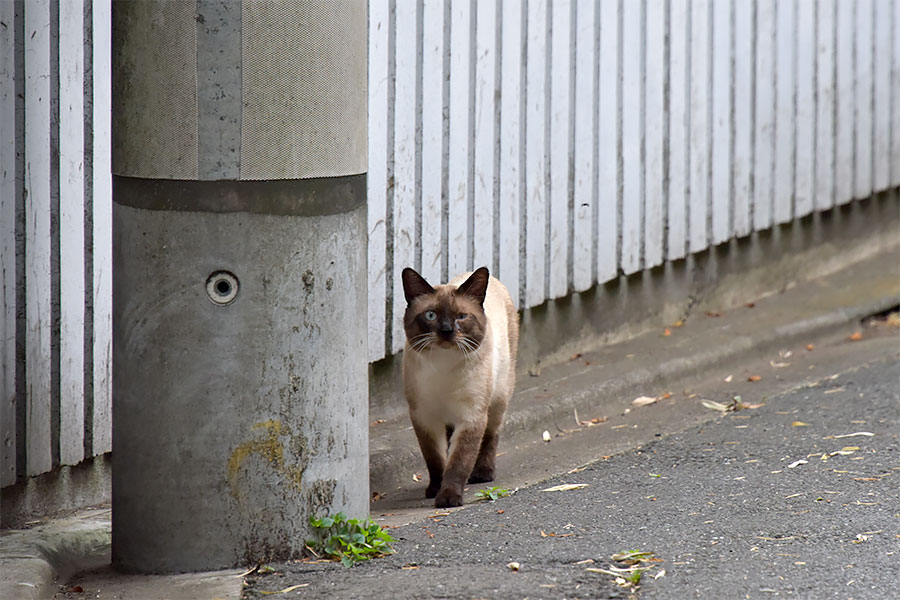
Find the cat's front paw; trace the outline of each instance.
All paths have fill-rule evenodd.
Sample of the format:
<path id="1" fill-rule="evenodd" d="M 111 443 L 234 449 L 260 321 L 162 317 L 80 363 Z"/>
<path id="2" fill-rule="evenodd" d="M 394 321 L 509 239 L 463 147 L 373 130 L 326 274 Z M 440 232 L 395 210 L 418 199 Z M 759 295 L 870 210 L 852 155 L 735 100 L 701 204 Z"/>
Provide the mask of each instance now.
<path id="1" fill-rule="evenodd" d="M 457 507 L 463 505 L 463 500 L 461 491 L 449 488 L 442 488 L 437 494 L 435 500 L 435 508 L 442 508 Z"/>

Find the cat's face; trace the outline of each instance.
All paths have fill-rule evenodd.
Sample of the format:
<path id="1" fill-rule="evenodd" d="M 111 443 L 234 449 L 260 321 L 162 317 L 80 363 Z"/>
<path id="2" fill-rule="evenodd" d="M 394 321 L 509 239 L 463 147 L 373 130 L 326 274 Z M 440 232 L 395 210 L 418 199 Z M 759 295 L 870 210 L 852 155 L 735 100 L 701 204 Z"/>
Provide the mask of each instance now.
<path id="1" fill-rule="evenodd" d="M 489 277 L 487 269 L 483 267 L 473 273 L 457 290 L 448 285 L 433 288 L 413 269 L 404 269 L 402 279 L 408 304 L 404 319 L 405 330 L 410 347 L 415 351 L 426 351 L 433 348 L 449 348 L 464 354 L 476 351 L 484 339 L 487 324 L 483 304 Z"/>

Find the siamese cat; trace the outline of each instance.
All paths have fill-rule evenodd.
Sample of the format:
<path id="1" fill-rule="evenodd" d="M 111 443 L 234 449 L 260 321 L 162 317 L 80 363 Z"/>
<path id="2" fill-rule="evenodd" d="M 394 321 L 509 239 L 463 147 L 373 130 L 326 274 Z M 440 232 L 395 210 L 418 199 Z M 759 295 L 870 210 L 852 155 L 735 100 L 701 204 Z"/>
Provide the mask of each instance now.
<path id="1" fill-rule="evenodd" d="M 430 480 L 425 493 L 426 498 L 434 498 L 437 508 L 462 506 L 464 484 L 493 481 L 495 474 L 495 460 L 499 432 L 515 382 L 515 368 L 519 328 L 518 315 L 508 292 L 502 283 L 490 275 L 485 266 L 471 273 L 459 275 L 447 284 L 433 287 L 413 269 L 407 268 L 402 271 L 402 282 L 407 303 L 404 324 L 407 340 L 403 357 L 403 381 L 411 419 L 428 471 Z"/>

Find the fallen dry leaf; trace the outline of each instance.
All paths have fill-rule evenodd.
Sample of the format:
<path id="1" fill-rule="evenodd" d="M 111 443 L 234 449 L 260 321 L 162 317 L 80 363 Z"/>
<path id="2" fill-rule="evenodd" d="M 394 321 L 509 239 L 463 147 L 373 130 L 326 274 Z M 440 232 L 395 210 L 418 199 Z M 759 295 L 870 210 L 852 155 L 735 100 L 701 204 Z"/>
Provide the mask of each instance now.
<path id="1" fill-rule="evenodd" d="M 863 339 L 863 335 L 861 331 L 857 331 L 852 334 L 848 338 L 852 341 L 859 341 Z"/>
<path id="2" fill-rule="evenodd" d="M 755 303 L 753 302 L 748 302 L 744 305 L 748 308 L 753 308 L 755 307 Z"/>
<path id="3" fill-rule="evenodd" d="M 717 318 L 722 316 L 722 313 L 713 311 L 705 311 L 705 315 L 712 318 Z"/>
<path id="4" fill-rule="evenodd" d="M 384 419 L 377 419 L 370 424 L 373 426 L 378 425 L 386 422 L 386 420 Z"/>
<path id="5" fill-rule="evenodd" d="M 790 363 L 784 362 L 776 362 L 772 360 L 770 360 L 770 365 L 774 368 L 784 368 L 790 366 Z"/>
<path id="6" fill-rule="evenodd" d="M 268 595 L 285 594 L 300 588 L 307 587 L 310 583 L 300 584 L 291 586 L 277 591 L 260 591 L 259 593 L 263 595 Z"/>
<path id="7" fill-rule="evenodd" d="M 380 500 L 380 499 L 384 497 L 380 492 L 374 491 L 376 492 L 372 492 L 372 496 L 371 500 L 372 502 L 376 502 Z"/>
<path id="8" fill-rule="evenodd" d="M 633 406 L 646 406 L 654 403 L 659 399 L 655 397 L 643 396 L 639 396 L 632 401 Z"/>
<path id="9" fill-rule="evenodd" d="M 562 484 L 554 486 L 541 490 L 541 492 L 553 492 L 568 491 L 572 490 L 581 489 L 589 486 L 589 484 L 578 483 L 580 484 Z"/>
<path id="10" fill-rule="evenodd" d="M 576 360 L 582 356 L 582 353 L 578 352 L 580 353 L 576 353 L 570 357 L 570 360 Z"/>
<path id="11" fill-rule="evenodd" d="M 728 405 L 721 403 L 709 400 L 700 400 L 703 406 L 710 409 L 719 411 L 723 413 L 733 409 L 732 405 Z"/>
<path id="12" fill-rule="evenodd" d="M 422 481 L 422 477 L 419 474 L 415 473 L 412 476 L 413 481 L 419 482 Z"/>
<path id="13" fill-rule="evenodd" d="M 808 344 L 804 347 L 807 351 L 811 351 L 815 348 L 814 344 Z"/>
<path id="14" fill-rule="evenodd" d="M 746 379 L 750 382 L 755 382 L 759 381 L 763 378 L 762 377 L 758 375 L 751 375 Z"/>
<path id="15" fill-rule="evenodd" d="M 794 421 L 790 424 L 794 427 L 805 427 L 809 426 L 809 424 L 801 421 Z"/>
<path id="16" fill-rule="evenodd" d="M 671 330 L 667 328 L 663 330 L 663 336 L 667 336 L 665 337 L 671 336 Z"/>
<path id="17" fill-rule="evenodd" d="M 669 392 L 666 392 L 659 398 L 664 399 L 670 399 L 672 396 L 673 395 Z"/>
<path id="18" fill-rule="evenodd" d="M 674 327 L 678 328 L 683 326 L 684 324 L 683 320 L 679 320 L 672 324 L 672 327 Z"/>
<path id="19" fill-rule="evenodd" d="M 871 432 L 862 431 L 858 432 L 824 437 L 823 439 L 840 439 L 860 436 L 873 437 L 875 434 Z"/>

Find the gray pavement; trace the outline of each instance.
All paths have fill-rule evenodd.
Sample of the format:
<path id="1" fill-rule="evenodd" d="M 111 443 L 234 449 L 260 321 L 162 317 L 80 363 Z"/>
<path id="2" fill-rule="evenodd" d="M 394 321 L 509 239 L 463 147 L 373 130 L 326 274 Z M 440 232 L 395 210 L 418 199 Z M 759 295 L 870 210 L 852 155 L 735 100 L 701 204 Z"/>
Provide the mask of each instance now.
<path id="1" fill-rule="evenodd" d="M 646 598 L 768 598 L 772 597 L 882 599 L 895 598 L 900 581 L 900 388 L 900 350 L 896 336 L 869 345 L 865 362 L 858 364 L 858 348 L 846 349 L 846 369 L 767 399 L 762 407 L 737 411 L 568 473 L 516 491 L 513 496 L 393 529 L 397 554 L 348 569 L 333 565 L 293 563 L 274 565 L 276 573 L 253 579 L 245 597 L 262 599 L 264 593 L 303 584 L 293 595 L 310 598 L 622 598 L 632 594 Z M 587 570 L 626 566 L 609 559 L 613 554 L 638 549 L 652 553 L 662 562 L 650 562 L 639 589 L 619 587 L 614 576 Z M 541 491 L 561 484 L 585 484 L 585 488 L 555 492 Z M 871 358 L 873 348 L 888 355 Z M 518 572 L 508 567 L 513 561 L 520 564 Z"/>
<path id="2" fill-rule="evenodd" d="M 478 487 L 469 488 L 464 509 L 437 515 L 414 476 L 426 474 L 406 418 L 371 425 L 372 489 L 381 498 L 370 506 L 374 518 L 396 530 L 398 555 L 348 570 L 330 565 L 275 565 L 277 573 L 250 583 L 248 598 L 302 584 L 287 597 L 352 597 L 377 591 L 397 597 L 627 597 L 635 591 L 618 587 L 611 577 L 584 568 L 608 568 L 611 553 L 638 547 L 664 559 L 651 573 L 667 570 L 658 580 L 645 576 L 638 595 L 665 597 L 814 597 L 883 598 L 883 583 L 897 580 L 898 556 L 873 550 L 864 567 L 854 553 L 898 543 L 897 450 L 898 328 L 860 325 L 863 317 L 900 304 L 900 262 L 894 252 L 801 286 L 728 310 L 700 304 L 678 324 L 668 324 L 625 341 L 574 356 L 563 364 L 544 366 L 537 377 L 521 376 L 502 437 L 496 485 L 519 492 L 490 506 L 473 502 Z M 91 525 L 82 530 L 59 518 L 39 523 L 24 531 L 4 531 L 0 543 L 0 598 L 73 598 L 136 599 L 239 598 L 242 592 L 241 570 L 174 576 L 127 576 L 109 570 L 109 509 L 73 515 Z M 701 405 L 701 398 L 727 404 L 735 394 L 761 407 L 724 415 Z M 559 480 L 590 485 L 580 490 L 543 494 L 544 482 L 588 463 L 590 467 Z M 872 437 L 820 439 L 871 427 Z M 862 520 L 892 502 L 886 523 Z M 851 454 L 808 458 L 808 454 L 842 449 L 859 445 Z M 844 587 L 815 592 L 818 579 L 839 581 Z M 639 394 L 661 398 L 649 407 L 631 405 Z M 51 552 L 55 540 L 72 540 L 102 540 L 62 544 L 73 551 Z M 837 373 L 872 373 L 847 385 Z M 805 554 L 809 548 L 827 547 L 833 545 L 831 556 Z M 864 474 L 839 473 L 826 469 L 841 463 Z M 523 565 L 515 574 L 505 566 L 513 560 Z M 71 572 L 106 565 L 70 579 Z M 776 515 L 795 517 L 776 527 Z M 553 436 L 548 444 L 540 438 L 545 429 Z M 863 340 L 849 341 L 858 329 Z"/>

